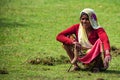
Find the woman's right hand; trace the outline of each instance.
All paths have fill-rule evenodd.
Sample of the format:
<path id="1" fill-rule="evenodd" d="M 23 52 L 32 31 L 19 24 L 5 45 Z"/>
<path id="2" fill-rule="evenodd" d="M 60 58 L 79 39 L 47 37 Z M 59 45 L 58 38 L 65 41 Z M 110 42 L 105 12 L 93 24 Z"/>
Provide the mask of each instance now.
<path id="1" fill-rule="evenodd" d="M 81 48 L 81 46 L 79 42 L 73 42 L 73 44 L 77 50 L 80 50 Z"/>
<path id="2" fill-rule="evenodd" d="M 80 49 L 81 51 L 81 45 L 77 42 L 75 42 L 73 43 L 74 47 L 74 57 L 72 61 L 70 62 L 73 64 L 75 64 L 77 60 L 79 53 Z"/>

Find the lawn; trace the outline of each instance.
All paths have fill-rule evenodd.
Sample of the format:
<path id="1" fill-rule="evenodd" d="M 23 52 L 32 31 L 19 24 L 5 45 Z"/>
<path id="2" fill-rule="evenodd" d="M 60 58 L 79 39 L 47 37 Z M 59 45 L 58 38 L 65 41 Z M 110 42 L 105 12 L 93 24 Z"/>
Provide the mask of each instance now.
<path id="1" fill-rule="evenodd" d="M 111 52 L 113 57 L 112 58 L 109 69 L 105 72 L 96 73 L 92 73 L 87 71 L 67 72 L 68 69 L 70 65 L 67 61 L 68 61 L 68 57 L 66 53 L 62 47 L 60 42 L 56 41 L 56 35 L 61 31 L 74 24 L 79 23 L 79 14 L 81 10 L 88 7 L 94 9 L 98 17 L 98 20 L 101 26 L 104 27 L 108 35 L 110 40 L 111 46 L 115 46 L 116 48 L 120 50 L 120 26 L 119 28 L 120 19 L 119 21 L 120 15 L 119 10 L 120 12 L 119 4 L 120 6 L 119 0 L 0 0 L 0 66 L 0 73 L 2 70 L 6 71 L 1 73 L 6 73 L 7 74 L 0 74 L 0 78 L 0 80 L 97 80 L 98 78 L 102 78 L 105 80 L 120 80 L 120 66 L 119 62 L 120 58 L 120 53 L 115 52 Z M 31 63 L 30 65 L 30 60 L 34 60 L 36 59 L 40 59 L 40 64 L 35 63 L 35 64 Z"/>

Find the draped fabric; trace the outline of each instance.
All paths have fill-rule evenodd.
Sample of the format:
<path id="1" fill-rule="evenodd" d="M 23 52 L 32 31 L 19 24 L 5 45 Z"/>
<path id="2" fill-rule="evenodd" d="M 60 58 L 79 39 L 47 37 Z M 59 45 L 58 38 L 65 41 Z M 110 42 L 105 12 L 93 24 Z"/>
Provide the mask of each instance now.
<path id="1" fill-rule="evenodd" d="M 81 23 L 80 23 L 79 27 L 80 25 L 78 32 L 78 40 L 82 47 L 88 48 L 90 50 L 88 51 L 87 51 L 86 55 L 84 57 L 80 58 L 78 58 L 78 62 L 79 61 L 83 63 L 88 64 L 100 54 L 102 49 L 102 42 L 99 38 L 95 43 L 95 44 L 92 45 L 89 41 L 88 38 L 85 28 L 83 27 Z M 97 29 L 100 28 L 100 27 L 97 21 L 97 17 L 93 9 L 87 8 L 83 10 L 82 10 L 80 14 L 81 17 L 82 15 L 82 13 L 86 13 L 88 15 L 90 23 L 93 29 Z"/>
<path id="2" fill-rule="evenodd" d="M 93 46 L 89 52 L 87 52 L 87 54 L 83 57 L 82 58 L 78 57 L 78 61 L 82 62 L 83 63 L 88 64 L 100 54 L 101 54 L 103 50 L 102 43 L 100 39 L 98 39 Z"/>
<path id="3" fill-rule="evenodd" d="M 82 47 L 88 48 L 88 49 L 92 47 L 92 44 L 89 42 L 86 31 L 85 30 L 81 24 L 80 22 L 80 26 L 78 32 L 78 39 L 79 43 L 83 46 Z"/>

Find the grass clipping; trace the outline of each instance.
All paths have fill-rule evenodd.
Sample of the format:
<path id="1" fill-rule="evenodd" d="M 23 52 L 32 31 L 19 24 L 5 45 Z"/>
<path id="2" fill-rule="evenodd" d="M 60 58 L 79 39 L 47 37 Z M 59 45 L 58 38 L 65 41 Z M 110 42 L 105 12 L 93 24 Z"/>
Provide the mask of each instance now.
<path id="1" fill-rule="evenodd" d="M 29 63 L 34 65 L 35 64 L 40 64 L 52 66 L 58 64 L 69 63 L 70 62 L 68 58 L 68 57 L 61 55 L 60 54 L 60 58 L 55 58 L 51 56 L 43 58 L 36 58 L 28 60 L 26 61 Z"/>

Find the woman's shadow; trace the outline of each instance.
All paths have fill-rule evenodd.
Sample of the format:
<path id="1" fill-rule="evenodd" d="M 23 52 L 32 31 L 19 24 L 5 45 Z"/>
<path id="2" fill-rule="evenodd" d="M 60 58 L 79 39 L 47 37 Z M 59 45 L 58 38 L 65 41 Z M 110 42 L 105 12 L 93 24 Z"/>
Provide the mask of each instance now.
<path id="1" fill-rule="evenodd" d="M 120 70 L 107 70 L 102 73 L 106 73 L 111 74 L 111 73 L 116 74 L 120 76 Z"/>

